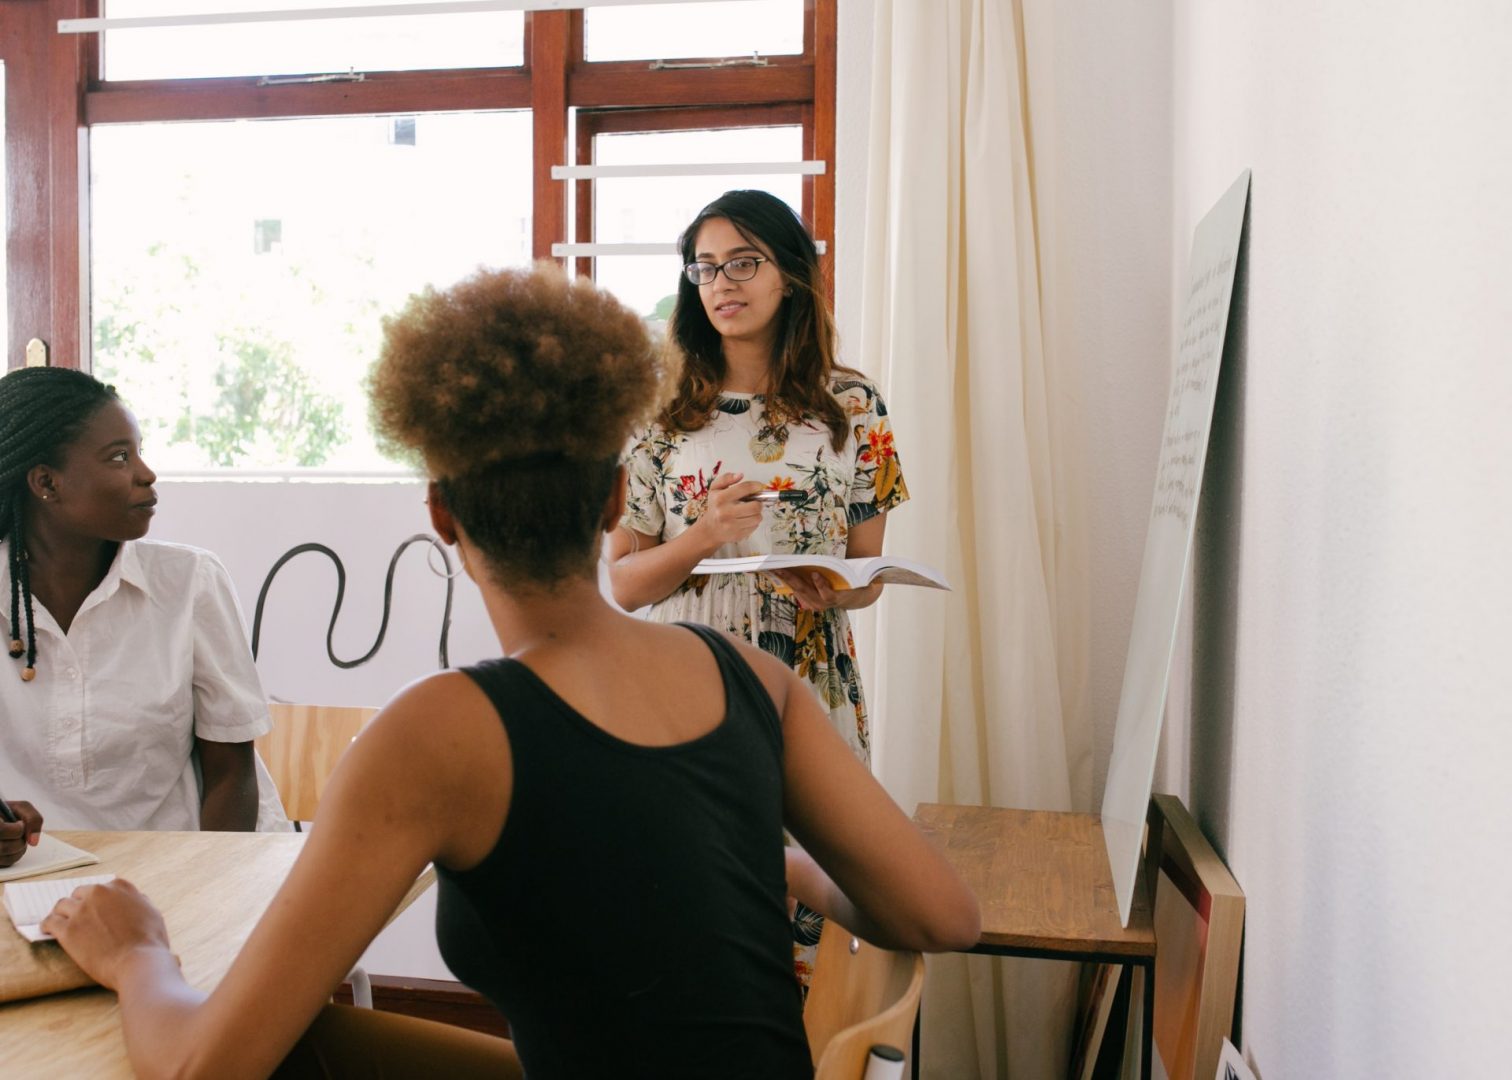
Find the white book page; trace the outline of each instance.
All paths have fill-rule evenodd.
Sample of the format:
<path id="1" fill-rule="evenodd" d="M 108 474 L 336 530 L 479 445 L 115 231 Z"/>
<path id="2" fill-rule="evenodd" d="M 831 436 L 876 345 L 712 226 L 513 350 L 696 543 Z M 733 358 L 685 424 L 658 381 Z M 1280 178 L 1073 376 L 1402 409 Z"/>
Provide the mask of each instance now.
<path id="1" fill-rule="evenodd" d="M 114 880 L 115 874 L 106 874 L 28 882 L 14 882 L 5 886 L 3 903 L 18 931 L 30 942 L 53 940 L 51 936 L 42 932 L 39 925 L 52 910 L 58 901 L 71 895 L 75 889 L 86 885 L 101 884 Z"/>

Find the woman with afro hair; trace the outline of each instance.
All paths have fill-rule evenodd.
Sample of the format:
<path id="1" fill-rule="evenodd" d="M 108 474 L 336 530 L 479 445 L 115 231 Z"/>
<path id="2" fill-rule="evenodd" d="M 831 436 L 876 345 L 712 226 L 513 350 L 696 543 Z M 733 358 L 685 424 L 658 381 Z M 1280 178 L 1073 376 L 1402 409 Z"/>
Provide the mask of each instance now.
<path id="1" fill-rule="evenodd" d="M 809 1077 L 812 1070 L 788 948 L 786 899 L 790 892 L 874 942 L 936 950 L 974 944 L 979 930 L 976 899 L 835 734 L 814 696 L 783 663 L 745 643 L 699 626 L 658 624 L 627 616 L 600 594 L 596 567 L 603 535 L 616 529 L 625 505 L 624 440 L 659 409 L 668 377 L 637 317 L 607 294 L 545 268 L 481 273 L 443 292 L 426 291 L 390 321 L 371 387 L 376 430 L 424 463 L 431 521 L 481 591 L 502 656 L 417 681 L 390 701 L 341 759 L 291 875 L 223 980 L 208 997 L 184 984 L 157 911 L 126 883 L 90 887 L 60 903 L 44 924 L 87 972 L 119 993 L 127 1048 L 139 1075 L 313 1075 L 598 1077 Z M 329 997 L 427 862 L 439 872 L 437 934 L 445 962 L 509 1018 L 513 1043 L 442 1025 L 328 1004 Z M 786 827 L 814 858 L 784 855 Z"/>

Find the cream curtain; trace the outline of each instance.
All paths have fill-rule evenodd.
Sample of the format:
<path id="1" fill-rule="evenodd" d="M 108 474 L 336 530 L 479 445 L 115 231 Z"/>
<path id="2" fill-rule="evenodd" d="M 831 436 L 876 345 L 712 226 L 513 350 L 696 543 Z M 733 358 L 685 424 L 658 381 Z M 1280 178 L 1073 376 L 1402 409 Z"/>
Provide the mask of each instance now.
<path id="1" fill-rule="evenodd" d="M 1082 474 L 1072 387 L 1047 356 L 1035 196 L 1048 171 L 1031 146 L 1033 81 L 1024 42 L 1024 11 L 1010 0 L 876 0 L 860 353 L 885 386 L 912 501 L 888 519 L 887 548 L 943 567 L 955 592 L 891 588 L 860 630 L 875 731 L 874 764 L 881 781 L 907 810 L 925 800 L 1039 809 L 1089 809 L 1090 730 L 1085 712 L 1087 621 L 1085 540 L 1073 480 Z M 923 1076 L 927 1078 L 1064 1076 L 1077 971 L 1074 964 L 945 955 L 931 958 L 924 999 Z"/>

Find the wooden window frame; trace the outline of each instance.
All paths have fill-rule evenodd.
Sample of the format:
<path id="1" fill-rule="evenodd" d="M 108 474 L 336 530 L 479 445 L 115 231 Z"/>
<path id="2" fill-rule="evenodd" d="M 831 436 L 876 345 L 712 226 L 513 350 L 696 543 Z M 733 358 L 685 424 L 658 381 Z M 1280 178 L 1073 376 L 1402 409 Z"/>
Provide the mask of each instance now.
<path id="1" fill-rule="evenodd" d="M 87 129 L 100 124 L 276 118 L 530 108 L 533 116 L 533 256 L 548 259 L 553 244 L 568 240 L 567 182 L 552 179 L 551 166 L 566 163 L 569 109 L 577 109 L 591 131 L 611 130 L 605 124 L 655 125 L 612 130 L 659 130 L 751 126 L 750 117 L 795 116 L 804 128 L 804 157 L 826 161 L 825 173 L 804 178 L 804 214 L 826 247 L 825 274 L 832 287 L 837 0 L 804 0 L 803 54 L 768 57 L 764 66 L 689 67 L 655 70 L 645 61 L 585 62 L 582 10 L 526 12 L 522 67 L 369 73 L 362 82 L 297 83 L 258 87 L 256 77 L 167 80 L 103 81 L 97 35 L 59 35 L 58 20 L 98 17 L 100 0 L 0 0 L 0 53 L 6 72 L 8 327 L 7 367 L 21 366 L 27 339 L 43 338 L 55 365 L 77 367 L 89 346 L 88 271 Z M 717 61 L 679 60 L 680 66 Z"/>

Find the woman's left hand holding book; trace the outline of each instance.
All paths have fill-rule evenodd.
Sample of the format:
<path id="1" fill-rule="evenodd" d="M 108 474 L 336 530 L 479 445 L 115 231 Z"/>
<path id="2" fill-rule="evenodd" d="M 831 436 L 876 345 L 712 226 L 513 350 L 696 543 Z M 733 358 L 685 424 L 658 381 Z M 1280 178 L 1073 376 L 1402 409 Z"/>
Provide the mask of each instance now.
<path id="1" fill-rule="evenodd" d="M 0 799 L 0 845 L 0 868 L 9 867 L 18 861 L 26 851 L 27 846 L 34 846 L 40 841 L 43 819 L 42 815 L 30 802 L 20 801 L 10 802 Z"/>

